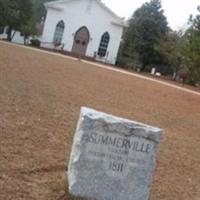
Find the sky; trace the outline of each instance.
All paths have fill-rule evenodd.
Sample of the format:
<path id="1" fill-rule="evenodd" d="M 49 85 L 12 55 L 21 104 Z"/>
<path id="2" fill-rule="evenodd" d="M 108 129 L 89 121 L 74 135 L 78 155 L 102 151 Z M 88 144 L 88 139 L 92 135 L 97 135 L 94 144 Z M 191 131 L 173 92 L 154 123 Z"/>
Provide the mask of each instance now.
<path id="1" fill-rule="evenodd" d="M 183 29 L 186 27 L 190 14 L 197 14 L 197 6 L 200 5 L 200 0 L 162 0 L 162 4 L 164 11 L 165 16 L 167 17 L 169 24 L 169 25 L 172 29 L 177 30 Z M 135 10 L 148 0 L 102 0 L 107 6 L 117 14 L 122 17 L 124 17 L 127 19 L 132 15 Z"/>

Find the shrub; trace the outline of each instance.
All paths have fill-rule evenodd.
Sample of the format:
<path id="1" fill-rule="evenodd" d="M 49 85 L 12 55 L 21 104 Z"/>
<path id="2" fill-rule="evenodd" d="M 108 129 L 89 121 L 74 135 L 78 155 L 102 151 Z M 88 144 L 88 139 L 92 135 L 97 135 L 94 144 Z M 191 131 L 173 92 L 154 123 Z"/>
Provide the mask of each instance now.
<path id="1" fill-rule="evenodd" d="M 31 45 L 35 47 L 40 47 L 41 43 L 41 41 L 37 39 L 32 39 L 31 41 Z"/>

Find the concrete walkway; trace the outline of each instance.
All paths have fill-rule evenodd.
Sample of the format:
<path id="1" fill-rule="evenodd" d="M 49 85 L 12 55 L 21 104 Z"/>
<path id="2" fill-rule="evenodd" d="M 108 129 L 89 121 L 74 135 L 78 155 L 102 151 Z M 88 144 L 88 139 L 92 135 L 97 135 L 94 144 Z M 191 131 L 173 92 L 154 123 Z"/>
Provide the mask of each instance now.
<path id="1" fill-rule="evenodd" d="M 193 91 L 193 90 L 181 87 L 174 84 L 169 83 L 161 80 L 159 80 L 142 75 L 137 74 L 132 72 L 125 71 L 125 70 L 112 67 L 107 66 L 102 64 L 89 61 L 84 60 L 80 60 L 84 63 L 85 63 L 101 68 L 108 70 L 117 72 L 132 76 L 134 76 L 134 77 L 150 81 L 164 85 L 170 87 L 192 94 L 200 96 L 200 92 Z M 58 56 L 63 58 L 72 59 L 70 60 L 75 60 L 77 61 L 79 59 L 72 57 L 68 56 L 57 53 L 47 51 L 34 48 L 27 46 L 19 45 L 14 43 L 10 43 L 2 41 L 0 41 L 0 43 L 4 43 L 8 45 L 19 46 L 17 47 L 24 48 L 30 50 L 39 52 L 44 53 L 49 55 Z"/>

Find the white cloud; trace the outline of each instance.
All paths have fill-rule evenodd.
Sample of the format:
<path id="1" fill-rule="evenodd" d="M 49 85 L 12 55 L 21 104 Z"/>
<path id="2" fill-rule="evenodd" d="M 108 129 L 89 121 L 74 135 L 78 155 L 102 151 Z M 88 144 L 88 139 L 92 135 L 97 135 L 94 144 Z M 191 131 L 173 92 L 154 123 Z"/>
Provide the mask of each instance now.
<path id="1" fill-rule="evenodd" d="M 190 14 L 196 14 L 197 12 L 197 6 L 200 5 L 200 1 L 198 0 L 163 0 L 162 3 L 164 11 L 165 9 L 165 14 L 168 20 L 170 26 L 174 29 L 178 29 L 180 28 L 187 23 Z M 121 17 L 129 18 L 137 8 L 139 8 L 142 4 L 146 2 L 145 0 L 102 0 L 103 2 Z"/>

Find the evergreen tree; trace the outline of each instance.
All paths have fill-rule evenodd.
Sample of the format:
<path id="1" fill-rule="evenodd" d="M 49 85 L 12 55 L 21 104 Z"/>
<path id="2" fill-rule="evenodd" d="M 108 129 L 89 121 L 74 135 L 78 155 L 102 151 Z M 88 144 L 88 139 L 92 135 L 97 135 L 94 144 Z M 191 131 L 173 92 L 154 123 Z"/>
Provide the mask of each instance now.
<path id="1" fill-rule="evenodd" d="M 127 56 L 131 58 L 136 54 L 139 59 L 142 65 L 142 70 L 145 70 L 147 65 L 158 65 L 162 64 L 166 61 L 160 53 L 155 47 L 161 39 L 165 37 L 168 30 L 167 21 L 165 16 L 164 16 L 160 0 L 152 0 L 148 3 L 143 4 L 139 9 L 137 9 L 134 13 L 132 17 L 129 21 L 129 26 L 125 32 L 123 42 L 121 46 L 122 56 L 126 57 Z"/>
<path id="2" fill-rule="evenodd" d="M 156 47 L 159 52 L 166 57 L 168 66 L 167 66 L 169 71 L 172 70 L 173 72 L 173 79 L 176 80 L 178 73 L 185 68 L 184 58 L 183 53 L 184 39 L 182 35 L 182 32 L 178 32 L 170 30 L 169 31 L 164 39 L 162 39 Z"/>
<path id="3" fill-rule="evenodd" d="M 191 16 L 190 21 L 189 19 L 190 26 L 185 35 L 186 41 L 185 50 L 185 54 L 187 65 L 189 72 L 189 80 L 191 84 L 194 84 L 200 81 L 200 5 L 198 8 L 199 14 L 195 17 Z"/>

